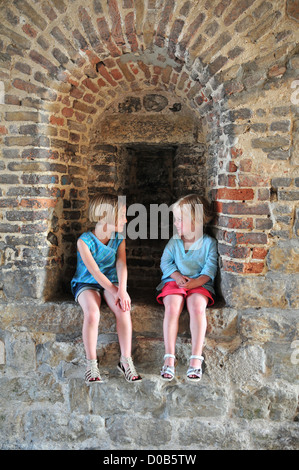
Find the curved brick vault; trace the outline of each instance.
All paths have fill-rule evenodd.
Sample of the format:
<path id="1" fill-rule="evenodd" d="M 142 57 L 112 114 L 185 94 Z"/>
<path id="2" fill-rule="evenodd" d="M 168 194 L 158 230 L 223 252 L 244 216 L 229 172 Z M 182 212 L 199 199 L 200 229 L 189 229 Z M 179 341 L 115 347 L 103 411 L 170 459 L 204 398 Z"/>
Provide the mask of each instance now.
<path id="1" fill-rule="evenodd" d="M 298 143 L 298 107 L 291 102 L 292 83 L 298 76 L 298 3 L 289 1 L 238 0 L 234 1 L 140 0 L 39 0 L 2 1 L 0 16 L 0 70 L 2 159 L 0 168 L 2 220 L 1 233 L 4 298 L 46 298 L 52 295 L 62 278 L 69 278 L 73 260 L 74 242 L 85 223 L 91 143 L 101 122 L 113 107 L 131 97 L 143 97 L 150 94 L 171 97 L 172 103 L 164 114 L 178 116 L 182 108 L 200 122 L 206 153 L 206 194 L 217 203 L 218 217 L 214 224 L 221 258 L 223 294 L 229 304 L 275 305 L 279 306 L 294 305 L 295 299 L 285 286 L 292 281 L 296 263 L 284 267 L 284 258 L 296 255 L 295 239 L 298 233 L 298 221 L 295 208 L 297 178 L 295 174 Z M 116 154 L 104 145 L 99 134 L 96 142 L 102 166 L 111 167 Z M 272 282 L 280 286 L 279 296 L 268 291 Z M 105 168 L 101 182 L 106 183 Z M 155 112 L 157 121 L 162 116 Z M 245 303 L 242 293 L 247 295 Z"/>

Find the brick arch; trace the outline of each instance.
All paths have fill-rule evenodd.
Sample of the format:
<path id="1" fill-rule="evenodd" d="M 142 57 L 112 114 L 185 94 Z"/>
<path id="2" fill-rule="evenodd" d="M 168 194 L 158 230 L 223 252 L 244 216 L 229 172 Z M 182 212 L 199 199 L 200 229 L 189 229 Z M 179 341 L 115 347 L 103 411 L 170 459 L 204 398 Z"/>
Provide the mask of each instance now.
<path id="1" fill-rule="evenodd" d="M 224 272 L 236 274 L 266 274 L 265 256 L 269 247 L 268 233 L 273 226 L 269 205 L 271 201 L 271 175 L 260 171 L 263 164 L 252 158 L 252 151 L 278 164 L 290 158 L 288 124 L 274 124 L 273 133 L 265 121 L 270 112 L 264 109 L 279 87 L 287 88 L 294 77 L 297 25 L 284 15 L 284 1 L 267 3 L 257 0 L 206 2 L 198 3 L 180 0 L 137 2 L 130 0 L 96 0 L 67 2 L 58 0 L 40 2 L 15 0 L 3 2 L 0 27 L 1 63 L 0 79 L 6 89 L 3 99 L 5 106 L 0 127 L 3 142 L 1 176 L 2 184 L 1 203 L 5 212 L 2 224 L 3 240 L 5 244 L 5 296 L 49 297 L 61 282 L 60 274 L 72 256 L 72 243 L 82 228 L 81 222 L 86 206 L 86 174 L 89 141 L 88 135 L 94 124 L 118 96 L 150 91 L 171 93 L 202 118 L 209 155 L 207 171 L 211 198 L 218 201 L 219 215 L 217 229 Z M 281 99 L 277 99 L 276 108 L 283 107 L 286 96 L 285 90 Z M 20 288 L 18 293 L 12 288 L 13 280 Z M 257 106 L 256 101 L 261 98 L 261 105 Z"/>

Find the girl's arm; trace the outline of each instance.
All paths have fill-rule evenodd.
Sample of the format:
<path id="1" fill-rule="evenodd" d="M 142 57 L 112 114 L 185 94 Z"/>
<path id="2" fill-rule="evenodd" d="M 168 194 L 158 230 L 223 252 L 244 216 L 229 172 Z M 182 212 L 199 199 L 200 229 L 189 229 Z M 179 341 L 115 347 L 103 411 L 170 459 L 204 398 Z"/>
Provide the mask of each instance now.
<path id="1" fill-rule="evenodd" d="M 190 279 L 184 286 L 185 288 L 190 289 L 203 286 L 206 283 L 211 280 L 214 281 L 217 272 L 218 264 L 218 256 L 217 249 L 216 240 L 212 239 L 211 243 L 206 259 L 204 266 L 199 277 Z"/>
<path id="2" fill-rule="evenodd" d="M 198 287 L 200 287 L 207 283 L 211 278 L 209 276 L 205 275 L 201 275 L 197 278 L 188 278 L 188 281 L 184 284 L 184 288 L 188 289 L 192 289 Z"/>
<path id="3" fill-rule="evenodd" d="M 174 258 L 173 241 L 171 240 L 166 246 L 163 252 L 160 265 L 161 270 L 164 278 L 170 277 L 175 280 L 175 281 L 179 287 L 183 287 L 188 279 L 179 272 Z"/>
<path id="4" fill-rule="evenodd" d="M 130 310 L 131 306 L 131 300 L 127 292 L 127 272 L 126 253 L 126 249 L 125 240 L 123 240 L 118 247 L 116 264 L 116 268 L 119 284 L 116 301 L 116 305 L 119 302 L 122 309 L 124 311 Z"/>
<path id="5" fill-rule="evenodd" d="M 110 292 L 115 295 L 117 288 L 111 282 L 100 270 L 89 249 L 85 242 L 80 239 L 77 242 L 77 246 L 83 262 L 90 273 L 94 278 L 102 287 Z"/>

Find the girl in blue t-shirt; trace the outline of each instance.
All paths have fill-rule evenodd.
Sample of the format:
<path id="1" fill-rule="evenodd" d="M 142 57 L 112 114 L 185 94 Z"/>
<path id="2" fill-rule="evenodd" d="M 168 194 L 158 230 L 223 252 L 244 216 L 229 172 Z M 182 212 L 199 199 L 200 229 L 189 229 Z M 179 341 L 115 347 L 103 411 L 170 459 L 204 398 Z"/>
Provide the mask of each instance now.
<path id="1" fill-rule="evenodd" d="M 187 371 L 187 381 L 197 382 L 201 379 L 203 358 L 202 353 L 207 324 L 206 317 L 206 307 L 213 305 L 215 292 L 213 285 L 217 270 L 217 253 L 216 240 L 203 232 L 204 225 L 210 221 L 212 217 L 210 206 L 204 198 L 192 194 L 182 198 L 173 205 L 174 223 L 178 233 L 172 237 L 165 247 L 161 260 L 162 281 L 157 288 L 160 292 L 156 299 L 159 303 L 164 304 L 165 312 L 163 327 L 165 349 L 164 364 L 161 371 L 161 377 L 165 380 L 172 380 L 175 375 L 175 348 L 180 316 L 185 302 L 190 316 L 190 324 L 192 347 L 192 353 L 189 367 Z"/>
<path id="2" fill-rule="evenodd" d="M 118 197 L 110 194 L 103 194 L 95 196 L 91 201 L 89 208 L 89 218 L 91 222 L 96 222 L 95 229 L 80 236 L 77 243 L 77 268 L 71 283 L 71 289 L 76 301 L 81 305 L 84 315 L 82 332 L 87 361 L 87 367 L 85 375 L 85 383 L 89 385 L 95 383 L 103 383 L 98 368 L 96 351 L 100 313 L 100 308 L 102 296 L 116 317 L 116 323 L 121 353 L 120 361 L 118 367 L 128 382 L 136 382 L 141 380 L 135 369 L 131 356 L 132 332 L 132 325 L 130 312 L 131 306 L 131 301 L 127 291 L 127 273 L 125 240 L 120 233 L 123 229 L 126 222 L 126 206 L 119 203 Z"/>

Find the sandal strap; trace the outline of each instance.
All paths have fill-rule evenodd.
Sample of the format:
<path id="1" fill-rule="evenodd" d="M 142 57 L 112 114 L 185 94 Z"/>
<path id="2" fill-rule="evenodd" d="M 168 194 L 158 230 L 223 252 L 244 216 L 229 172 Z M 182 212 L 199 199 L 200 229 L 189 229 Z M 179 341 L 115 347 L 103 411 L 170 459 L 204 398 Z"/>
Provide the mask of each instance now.
<path id="1" fill-rule="evenodd" d="M 137 372 L 133 363 L 132 357 L 127 357 L 121 356 L 120 361 L 120 362 L 122 366 L 125 377 L 128 381 L 132 382 L 134 377 L 139 377 L 138 373 Z M 126 369 L 124 366 L 125 363 L 128 367 Z"/>
<path id="2" fill-rule="evenodd" d="M 167 358 L 171 358 L 175 359 L 175 355 L 171 354 L 165 354 L 164 356 L 164 360 Z"/>
<path id="3" fill-rule="evenodd" d="M 202 370 L 201 368 L 197 368 L 189 367 L 189 368 L 186 375 L 188 376 L 186 377 L 189 377 L 193 375 L 197 376 L 199 379 L 202 375 Z"/>
<path id="4" fill-rule="evenodd" d="M 98 368 L 97 360 L 91 360 L 87 359 L 87 369 L 85 373 L 85 380 L 88 381 L 92 381 L 97 380 L 95 381 L 100 381 L 102 380 L 100 374 L 100 372 Z"/>
<path id="5" fill-rule="evenodd" d="M 174 377 L 175 373 L 174 368 L 174 366 L 170 366 L 164 365 L 161 370 L 161 376 L 166 375 L 166 374 L 172 376 L 170 377 Z"/>
<path id="6" fill-rule="evenodd" d="M 202 356 L 195 355 L 191 355 L 189 359 L 191 360 L 192 359 L 198 359 L 202 361 L 204 361 L 204 357 Z"/>

